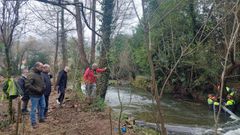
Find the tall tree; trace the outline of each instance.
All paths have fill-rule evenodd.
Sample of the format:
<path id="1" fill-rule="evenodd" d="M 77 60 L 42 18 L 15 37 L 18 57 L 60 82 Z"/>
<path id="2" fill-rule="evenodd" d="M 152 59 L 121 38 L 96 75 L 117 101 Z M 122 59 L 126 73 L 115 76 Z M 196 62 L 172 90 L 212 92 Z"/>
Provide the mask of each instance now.
<path id="1" fill-rule="evenodd" d="M 62 64 L 62 68 L 64 68 L 68 63 L 67 51 L 66 44 L 66 33 L 64 21 L 65 21 L 64 16 L 64 7 L 62 7 L 61 10 L 61 38 L 60 38 L 62 50 L 62 61 L 63 59 Z"/>
<path id="2" fill-rule="evenodd" d="M 92 31 L 91 44 L 91 54 L 90 63 L 92 64 L 95 60 L 95 51 L 96 39 L 96 35 L 94 31 Z M 92 13 L 92 29 L 95 30 L 96 24 L 96 16 L 94 10 Z M 92 9 L 95 10 L 96 10 L 96 0 L 92 0 Z"/>
<path id="3" fill-rule="evenodd" d="M 55 19 L 57 19 L 56 23 L 57 23 L 56 27 L 57 25 L 56 30 L 57 28 L 56 33 L 56 46 L 55 50 L 54 63 L 54 76 L 53 74 L 54 78 L 54 88 L 56 88 L 56 83 L 55 85 L 56 80 L 56 76 L 58 68 L 57 70 L 58 65 L 57 67 L 58 63 L 57 64 L 58 57 L 59 43 L 59 12 L 57 12 L 57 18 Z"/>
<path id="4" fill-rule="evenodd" d="M 99 66 L 102 67 L 107 67 L 108 65 L 108 60 L 107 55 L 111 46 L 110 45 L 110 39 L 112 32 L 111 25 L 112 27 L 113 16 L 114 4 L 114 0 L 103 0 L 102 4 L 103 14 L 101 29 L 102 35 L 102 42 L 100 54 Z M 102 74 L 101 78 L 97 81 L 97 94 L 100 95 L 101 98 L 105 99 L 107 89 L 108 85 L 108 81 L 110 73 L 111 72 L 107 71 L 106 72 Z"/>
<path id="5" fill-rule="evenodd" d="M 76 15 L 75 19 L 76 21 L 77 34 L 78 38 L 78 46 L 80 57 L 80 63 L 82 64 L 82 68 L 86 68 L 89 65 L 88 62 L 84 48 L 84 37 L 83 30 L 82 19 L 81 14 L 82 10 L 79 8 L 83 8 L 82 5 L 78 4 L 75 5 Z M 79 3 L 79 0 L 74 0 L 75 3 Z"/>

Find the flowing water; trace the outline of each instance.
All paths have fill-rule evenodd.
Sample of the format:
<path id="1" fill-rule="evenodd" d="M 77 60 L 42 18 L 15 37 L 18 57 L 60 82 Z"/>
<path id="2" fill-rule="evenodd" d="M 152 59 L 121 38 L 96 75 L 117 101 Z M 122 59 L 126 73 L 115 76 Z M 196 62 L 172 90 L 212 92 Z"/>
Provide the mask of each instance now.
<path id="1" fill-rule="evenodd" d="M 182 134 L 212 134 L 213 130 L 214 124 L 213 112 L 209 111 L 207 105 L 179 100 L 176 100 L 171 97 L 171 95 L 164 95 L 164 96 L 161 102 L 163 110 L 165 120 L 169 128 L 177 129 L 187 131 Z M 109 87 L 106 97 L 106 101 L 108 105 L 112 107 L 114 111 L 119 112 L 120 108 L 120 105 L 118 97 L 118 91 L 119 89 L 120 98 L 123 104 L 123 113 L 129 115 L 133 115 L 137 119 L 146 122 L 154 123 L 156 118 L 152 110 L 156 107 L 156 103 L 151 100 L 151 94 L 145 91 L 137 90 L 133 88 L 129 87 Z M 219 133 L 227 135 L 240 135 L 240 121 L 230 119 L 228 115 L 224 113 L 221 115 Z M 174 134 L 179 134 L 177 133 L 171 133 Z"/>

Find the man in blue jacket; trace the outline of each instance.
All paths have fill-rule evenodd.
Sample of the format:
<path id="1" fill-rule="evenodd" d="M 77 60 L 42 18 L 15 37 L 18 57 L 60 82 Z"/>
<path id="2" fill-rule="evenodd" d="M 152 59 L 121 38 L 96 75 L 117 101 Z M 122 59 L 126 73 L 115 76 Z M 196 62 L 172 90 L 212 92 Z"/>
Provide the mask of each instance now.
<path id="1" fill-rule="evenodd" d="M 58 103 L 60 107 L 62 107 L 63 99 L 64 101 L 65 91 L 67 87 L 67 78 L 68 78 L 67 74 L 69 70 L 69 67 L 66 66 L 65 68 L 58 73 L 58 79 L 57 77 L 56 87 L 57 87 L 56 89 L 58 90 L 59 96 L 56 101 L 57 101 L 57 105 Z"/>
<path id="2" fill-rule="evenodd" d="M 45 100 L 45 105 L 46 105 L 45 107 L 44 114 L 45 118 L 47 116 L 49 101 L 49 97 L 51 93 L 51 78 L 49 73 L 50 71 L 50 66 L 48 64 L 44 64 L 43 66 L 43 70 L 42 73 L 41 73 L 44 80 L 45 86 L 44 92 Z"/>

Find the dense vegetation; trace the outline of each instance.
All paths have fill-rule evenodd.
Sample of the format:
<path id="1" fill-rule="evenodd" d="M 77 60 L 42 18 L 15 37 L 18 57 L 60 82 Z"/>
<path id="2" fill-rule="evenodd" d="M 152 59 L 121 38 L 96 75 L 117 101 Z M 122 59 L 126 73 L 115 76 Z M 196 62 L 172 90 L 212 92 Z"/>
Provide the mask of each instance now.
<path id="1" fill-rule="evenodd" d="M 233 25 L 233 13 L 229 10 L 234 6 L 234 2 L 222 2 L 204 1 L 200 0 L 196 1 L 192 0 L 181 1 L 175 0 L 164 1 L 150 0 L 147 4 L 149 24 L 152 46 L 154 49 L 153 58 L 158 84 L 161 86 L 170 70 L 179 58 L 183 49 L 189 47 L 174 71 L 168 83 L 168 89 L 175 94 L 177 93 L 190 98 L 197 99 L 205 93 L 213 92 L 216 84 L 220 81 L 220 77 L 223 69 L 224 54 L 225 55 L 227 46 L 225 40 L 229 40 Z M 112 63 L 115 69 L 117 59 L 120 59 L 124 56 L 121 54 L 128 50 L 129 58 L 133 61 L 129 61 L 133 66 L 134 72 L 139 75 L 149 76 L 149 67 L 147 59 L 147 52 L 144 46 L 144 35 L 143 30 L 140 25 L 135 30 L 133 36 L 125 35 L 115 36 L 111 53 Z M 233 65 L 236 65 L 239 58 L 239 49 L 238 44 L 231 51 L 230 55 L 234 55 L 234 58 L 228 59 L 229 69 L 226 80 L 237 81 L 238 77 L 231 77 L 237 74 L 239 70 L 237 66 L 233 68 Z"/>

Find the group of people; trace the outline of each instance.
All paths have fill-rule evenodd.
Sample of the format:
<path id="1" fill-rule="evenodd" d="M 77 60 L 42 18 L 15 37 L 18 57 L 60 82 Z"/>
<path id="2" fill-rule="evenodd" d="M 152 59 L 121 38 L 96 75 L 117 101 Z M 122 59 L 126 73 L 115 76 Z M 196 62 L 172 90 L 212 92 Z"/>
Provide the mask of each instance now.
<path id="1" fill-rule="evenodd" d="M 27 115 L 30 111 L 30 119 L 32 128 L 37 128 L 37 122 L 36 115 L 38 111 L 38 119 L 39 123 L 45 122 L 48 113 L 49 99 L 51 93 L 52 87 L 51 78 L 53 77 L 50 73 L 50 65 L 41 63 L 42 62 L 36 62 L 30 71 L 27 69 L 23 69 L 21 77 L 18 78 L 17 82 L 12 78 L 7 80 L 6 83 L 8 88 L 4 91 L 7 96 L 16 95 L 14 98 L 19 95 L 21 95 L 22 105 L 22 113 Z M 84 80 L 86 87 L 86 99 L 90 104 L 96 97 L 96 82 L 98 77 L 100 77 L 99 73 L 105 72 L 108 68 L 98 68 L 97 64 L 93 64 L 84 71 Z M 67 87 L 68 75 L 69 67 L 66 66 L 63 70 L 61 70 L 58 74 L 57 80 L 55 84 L 55 90 L 58 90 L 58 97 L 56 101 L 60 108 L 62 106 L 65 94 L 65 91 Z M 31 103 L 31 109 L 29 112 L 28 108 L 29 100 Z M 21 94 L 17 94 L 16 89 L 21 90 Z"/>
<path id="2" fill-rule="evenodd" d="M 38 110 L 39 122 L 39 123 L 44 122 L 48 112 L 49 99 L 51 92 L 52 87 L 51 80 L 52 77 L 50 73 L 50 67 L 48 64 L 44 64 L 40 62 L 36 62 L 29 73 L 28 69 L 23 69 L 22 72 L 22 76 L 18 79 L 18 83 L 21 88 L 23 91 L 22 102 L 23 100 L 22 107 L 22 112 L 27 114 L 28 110 L 28 108 L 27 110 L 29 99 L 31 102 L 31 109 L 30 114 L 31 126 L 34 128 L 38 127 L 37 126 L 36 113 Z M 67 73 L 69 69 L 70 68 L 66 67 L 61 71 L 59 72 L 56 84 L 59 95 L 57 99 L 57 103 L 58 103 L 60 107 L 62 105 L 65 93 L 65 90 L 67 86 Z"/>
<path id="3" fill-rule="evenodd" d="M 37 128 L 36 119 L 36 113 L 38 109 L 39 118 L 39 122 L 45 122 L 45 119 L 47 115 L 48 109 L 48 104 L 49 98 L 51 91 L 51 85 L 52 87 L 51 81 L 50 66 L 47 64 L 42 64 L 41 62 L 37 62 L 31 70 L 30 74 L 27 69 L 22 70 L 22 75 L 19 79 L 18 82 L 20 86 L 24 93 L 22 99 L 23 102 L 22 107 L 22 112 L 28 112 L 27 108 L 29 99 L 31 102 L 31 109 L 30 114 L 31 124 L 33 128 Z M 86 85 L 86 95 L 87 99 L 91 100 L 95 98 L 96 96 L 96 81 L 99 76 L 97 73 L 105 72 L 108 68 L 98 68 L 97 64 L 94 63 L 94 64 L 86 69 L 84 75 L 84 81 Z M 69 69 L 66 65 L 66 67 L 58 73 L 58 75 L 55 89 L 58 90 L 59 95 L 56 101 L 60 108 L 62 106 L 65 94 L 65 91 L 67 87 L 68 73 Z"/>
<path id="4" fill-rule="evenodd" d="M 235 112 L 236 110 L 236 104 L 234 100 L 234 96 L 235 92 L 234 88 L 226 87 L 224 88 L 226 89 L 224 89 L 227 96 L 223 98 L 223 100 L 222 105 L 228 108 L 230 111 Z M 216 95 L 212 94 L 208 94 L 208 98 L 207 100 L 209 108 L 209 110 L 212 110 L 217 111 L 219 107 L 220 103 L 219 104 L 220 99 L 221 98 Z"/>

